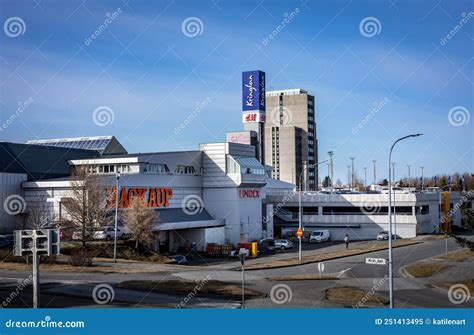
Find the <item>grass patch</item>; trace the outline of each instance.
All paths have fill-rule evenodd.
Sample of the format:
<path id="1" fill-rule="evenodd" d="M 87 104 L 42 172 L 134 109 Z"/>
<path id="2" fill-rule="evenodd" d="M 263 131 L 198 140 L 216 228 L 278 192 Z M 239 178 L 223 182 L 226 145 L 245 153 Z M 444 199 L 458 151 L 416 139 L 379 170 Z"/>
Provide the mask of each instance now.
<path id="1" fill-rule="evenodd" d="M 271 277 L 267 278 L 267 279 L 275 281 L 296 281 L 315 280 L 335 280 L 340 279 L 334 276 L 323 276 L 308 274 L 301 274 L 303 275 L 283 276 Z"/>
<path id="2" fill-rule="evenodd" d="M 469 249 L 465 248 L 466 249 L 463 249 L 448 253 L 446 258 L 446 255 L 436 257 L 436 258 L 433 259 L 441 260 L 445 260 L 458 262 L 462 262 L 474 256 L 474 252 Z"/>
<path id="3" fill-rule="evenodd" d="M 219 296 L 235 300 L 240 300 L 242 292 L 240 285 L 237 285 L 214 280 L 191 281 L 187 280 L 163 280 L 159 281 L 147 280 L 132 280 L 130 281 L 124 281 L 118 284 L 117 287 L 125 289 L 129 289 L 149 292 L 169 294 L 179 294 L 187 296 L 204 295 Z M 246 299 L 265 297 L 265 293 L 249 288 L 245 288 L 245 295 Z"/>
<path id="4" fill-rule="evenodd" d="M 449 289 L 452 285 L 461 284 L 466 285 L 473 296 L 474 292 L 474 279 L 469 279 L 471 280 L 467 280 L 458 282 L 451 282 L 437 283 L 432 286 L 438 287 L 444 289 Z"/>
<path id="5" fill-rule="evenodd" d="M 343 287 L 337 287 L 329 288 L 326 292 L 326 300 L 344 303 L 350 303 L 352 304 L 363 303 L 388 304 L 388 300 L 371 292 L 367 292 L 359 288 L 350 286 L 345 286 Z"/>
<path id="6" fill-rule="evenodd" d="M 411 276 L 419 278 L 424 278 L 429 277 L 445 269 L 447 266 L 443 264 L 439 263 L 419 263 L 417 264 L 410 265 L 406 267 L 405 268 L 405 269 Z"/>

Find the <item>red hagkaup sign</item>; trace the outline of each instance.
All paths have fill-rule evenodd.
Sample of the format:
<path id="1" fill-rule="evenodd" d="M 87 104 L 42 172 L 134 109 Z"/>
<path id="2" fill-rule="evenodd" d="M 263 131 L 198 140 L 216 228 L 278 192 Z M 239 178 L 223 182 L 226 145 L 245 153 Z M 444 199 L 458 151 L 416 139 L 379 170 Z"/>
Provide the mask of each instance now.
<path id="1" fill-rule="evenodd" d="M 140 188 L 134 187 L 128 188 L 122 187 L 120 191 L 119 198 L 119 208 L 127 208 L 134 197 L 138 196 L 146 203 L 147 207 L 169 207 L 169 201 L 173 195 L 172 189 L 168 188 Z M 107 196 L 108 202 L 107 204 L 109 208 L 115 207 L 117 193 L 116 188 L 110 187 L 112 188 L 107 188 L 108 198 Z"/>

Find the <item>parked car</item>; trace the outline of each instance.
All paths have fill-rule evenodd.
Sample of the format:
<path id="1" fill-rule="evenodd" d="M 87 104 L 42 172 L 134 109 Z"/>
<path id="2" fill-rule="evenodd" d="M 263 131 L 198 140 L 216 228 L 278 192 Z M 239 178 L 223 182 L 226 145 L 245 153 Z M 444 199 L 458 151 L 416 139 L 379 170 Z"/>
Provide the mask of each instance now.
<path id="1" fill-rule="evenodd" d="M 377 240 L 381 241 L 382 240 L 388 240 L 389 238 L 389 232 L 387 231 L 383 231 L 379 232 L 377 236 Z"/>
<path id="2" fill-rule="evenodd" d="M 13 247 L 14 243 L 14 240 L 13 235 L 0 235 L 0 248 L 9 248 Z"/>
<path id="3" fill-rule="evenodd" d="M 389 232 L 387 231 L 380 231 L 377 236 L 377 240 L 381 241 L 382 240 L 388 240 L 389 238 Z M 396 234 L 392 234 L 392 239 L 399 238 L 401 237 L 394 235 Z"/>
<path id="4" fill-rule="evenodd" d="M 258 242 L 258 249 L 260 254 L 274 254 L 275 252 L 275 240 L 271 238 L 266 238 L 268 239 L 260 239 Z"/>
<path id="5" fill-rule="evenodd" d="M 330 237 L 330 232 L 327 230 L 315 230 L 317 231 L 313 231 L 310 236 L 310 243 L 318 242 L 324 242 L 329 241 Z"/>
<path id="6" fill-rule="evenodd" d="M 98 240 L 104 240 L 109 241 L 114 239 L 115 237 L 115 227 L 113 226 L 108 226 L 94 232 L 93 237 L 93 239 Z M 122 226 L 122 227 L 118 226 L 120 227 L 117 227 L 117 239 L 123 239 L 128 238 L 130 234 L 128 229 L 127 228 Z"/>
<path id="7" fill-rule="evenodd" d="M 183 255 L 172 255 L 174 256 L 169 256 L 170 258 L 175 260 L 178 265 L 188 265 L 188 263 L 187 258 Z"/>
<path id="8" fill-rule="evenodd" d="M 275 247 L 283 250 L 287 249 L 291 249 L 294 246 L 292 242 L 286 239 L 278 239 L 276 240 L 275 241 Z"/>

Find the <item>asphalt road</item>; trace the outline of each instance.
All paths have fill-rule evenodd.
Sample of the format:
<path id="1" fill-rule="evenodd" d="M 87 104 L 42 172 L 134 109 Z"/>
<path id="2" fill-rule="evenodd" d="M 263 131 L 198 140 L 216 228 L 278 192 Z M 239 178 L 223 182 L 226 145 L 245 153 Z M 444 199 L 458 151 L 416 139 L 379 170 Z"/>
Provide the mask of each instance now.
<path id="1" fill-rule="evenodd" d="M 339 280 L 275 281 L 270 279 L 280 276 L 290 276 L 302 274 L 320 274 L 316 263 L 277 269 L 246 271 L 247 287 L 257 289 L 268 294 L 266 298 L 247 301 L 246 307 L 347 307 L 351 306 L 325 300 L 327 288 L 343 286 L 354 286 L 369 291 L 376 287 L 376 294 L 388 298 L 388 280 L 383 279 L 387 274 L 387 265 L 371 265 L 364 263 L 367 257 L 388 258 L 388 251 L 381 251 L 362 255 L 348 257 L 324 262 L 324 275 L 338 276 Z M 174 307 L 184 299 L 186 295 L 153 294 L 114 288 L 114 300 L 105 305 L 97 305 L 92 298 L 92 292 L 96 285 L 105 283 L 112 285 L 125 280 L 158 280 L 178 277 L 193 280 L 201 280 L 210 275 L 212 279 L 228 282 L 240 283 L 241 272 L 211 266 L 207 267 L 191 267 L 166 273 L 109 274 L 99 273 L 42 273 L 41 278 L 43 295 L 42 304 L 56 307 L 65 306 L 104 307 L 139 306 Z M 421 279 L 405 277 L 400 270 L 403 266 L 445 253 L 445 239 L 426 241 L 419 244 L 393 249 L 394 265 L 396 307 L 474 307 L 473 298 L 460 305 L 451 304 L 447 298 L 447 291 L 430 287 Z M 31 273 L 0 270 L 0 301 L 4 301 L 11 293 L 20 280 L 27 278 Z M 217 297 L 203 297 L 198 295 L 186 303 L 186 307 L 239 307 L 239 302 Z M 272 289 L 281 284 L 287 285 L 291 298 L 280 304 L 271 298 Z M 30 289 L 24 289 L 11 307 L 17 303 L 25 306 L 31 294 Z M 458 250 L 459 246 L 452 240 L 448 239 L 448 251 Z M 384 307 L 367 304 L 362 307 Z"/>

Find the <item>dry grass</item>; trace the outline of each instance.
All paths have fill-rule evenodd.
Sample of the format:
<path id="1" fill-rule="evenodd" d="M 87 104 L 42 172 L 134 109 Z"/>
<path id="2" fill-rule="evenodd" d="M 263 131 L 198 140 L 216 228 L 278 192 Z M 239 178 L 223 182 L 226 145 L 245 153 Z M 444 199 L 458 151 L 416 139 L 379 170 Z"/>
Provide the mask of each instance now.
<path id="1" fill-rule="evenodd" d="M 118 284 L 117 287 L 125 289 L 130 289 L 150 292 L 170 294 L 177 294 L 188 295 L 192 293 L 194 295 L 216 295 L 231 299 L 240 300 L 242 292 L 240 285 L 230 284 L 215 280 L 201 281 L 175 280 L 163 280 L 159 281 L 145 280 L 133 280 L 129 281 L 125 281 Z M 249 299 L 263 297 L 266 295 L 259 291 L 247 288 L 245 288 L 245 296 Z"/>
<path id="2" fill-rule="evenodd" d="M 326 292 L 326 299 L 332 301 L 344 303 L 358 303 L 360 302 L 367 303 L 386 304 L 390 301 L 373 293 L 365 291 L 359 288 L 350 286 L 345 286 L 343 287 L 337 287 L 329 288 Z"/>
<path id="3" fill-rule="evenodd" d="M 467 249 L 462 249 L 457 251 L 451 252 L 447 254 L 447 258 L 445 255 L 436 257 L 435 259 L 440 260 L 445 260 L 457 262 L 462 262 L 474 256 L 474 251 L 470 251 L 472 250 L 465 248 Z"/>
<path id="4" fill-rule="evenodd" d="M 41 264 L 41 271 L 48 272 L 66 272 L 77 273 L 81 272 L 104 273 L 122 273 L 126 274 L 154 272 L 155 271 L 147 267 L 139 268 L 127 268 L 107 266 L 93 266 L 82 267 L 72 266 L 68 264 Z M 0 262 L 0 269 L 6 270 L 23 271 L 31 271 L 32 267 L 32 264 L 16 263 L 12 263 Z"/>
<path id="5" fill-rule="evenodd" d="M 411 276 L 419 278 L 424 278 L 429 277 L 445 269 L 447 266 L 443 264 L 439 263 L 418 263 L 416 264 L 410 265 L 406 267 L 405 268 L 405 269 Z"/>
<path id="6" fill-rule="evenodd" d="M 315 280 L 335 280 L 340 279 L 334 276 L 327 276 L 321 275 L 323 276 L 308 274 L 301 274 L 303 275 L 283 276 L 271 277 L 267 278 L 267 279 L 275 281 L 296 281 Z"/>
<path id="7" fill-rule="evenodd" d="M 293 266 L 314 263 L 334 259 L 362 254 L 384 250 L 388 248 L 388 244 L 387 241 L 377 241 L 368 246 L 360 246 L 351 248 L 347 250 L 346 249 L 309 256 L 303 256 L 301 261 L 294 259 L 279 259 L 266 263 L 259 263 L 248 265 L 246 266 L 246 270 L 260 270 Z M 421 241 L 404 240 L 394 241 L 393 248 L 422 243 Z"/>
<path id="8" fill-rule="evenodd" d="M 445 289 L 449 289 L 452 285 L 461 284 L 466 285 L 473 296 L 474 294 L 474 279 L 471 279 L 469 280 L 457 282 L 451 282 L 437 283 L 432 286 L 434 286 Z"/>

